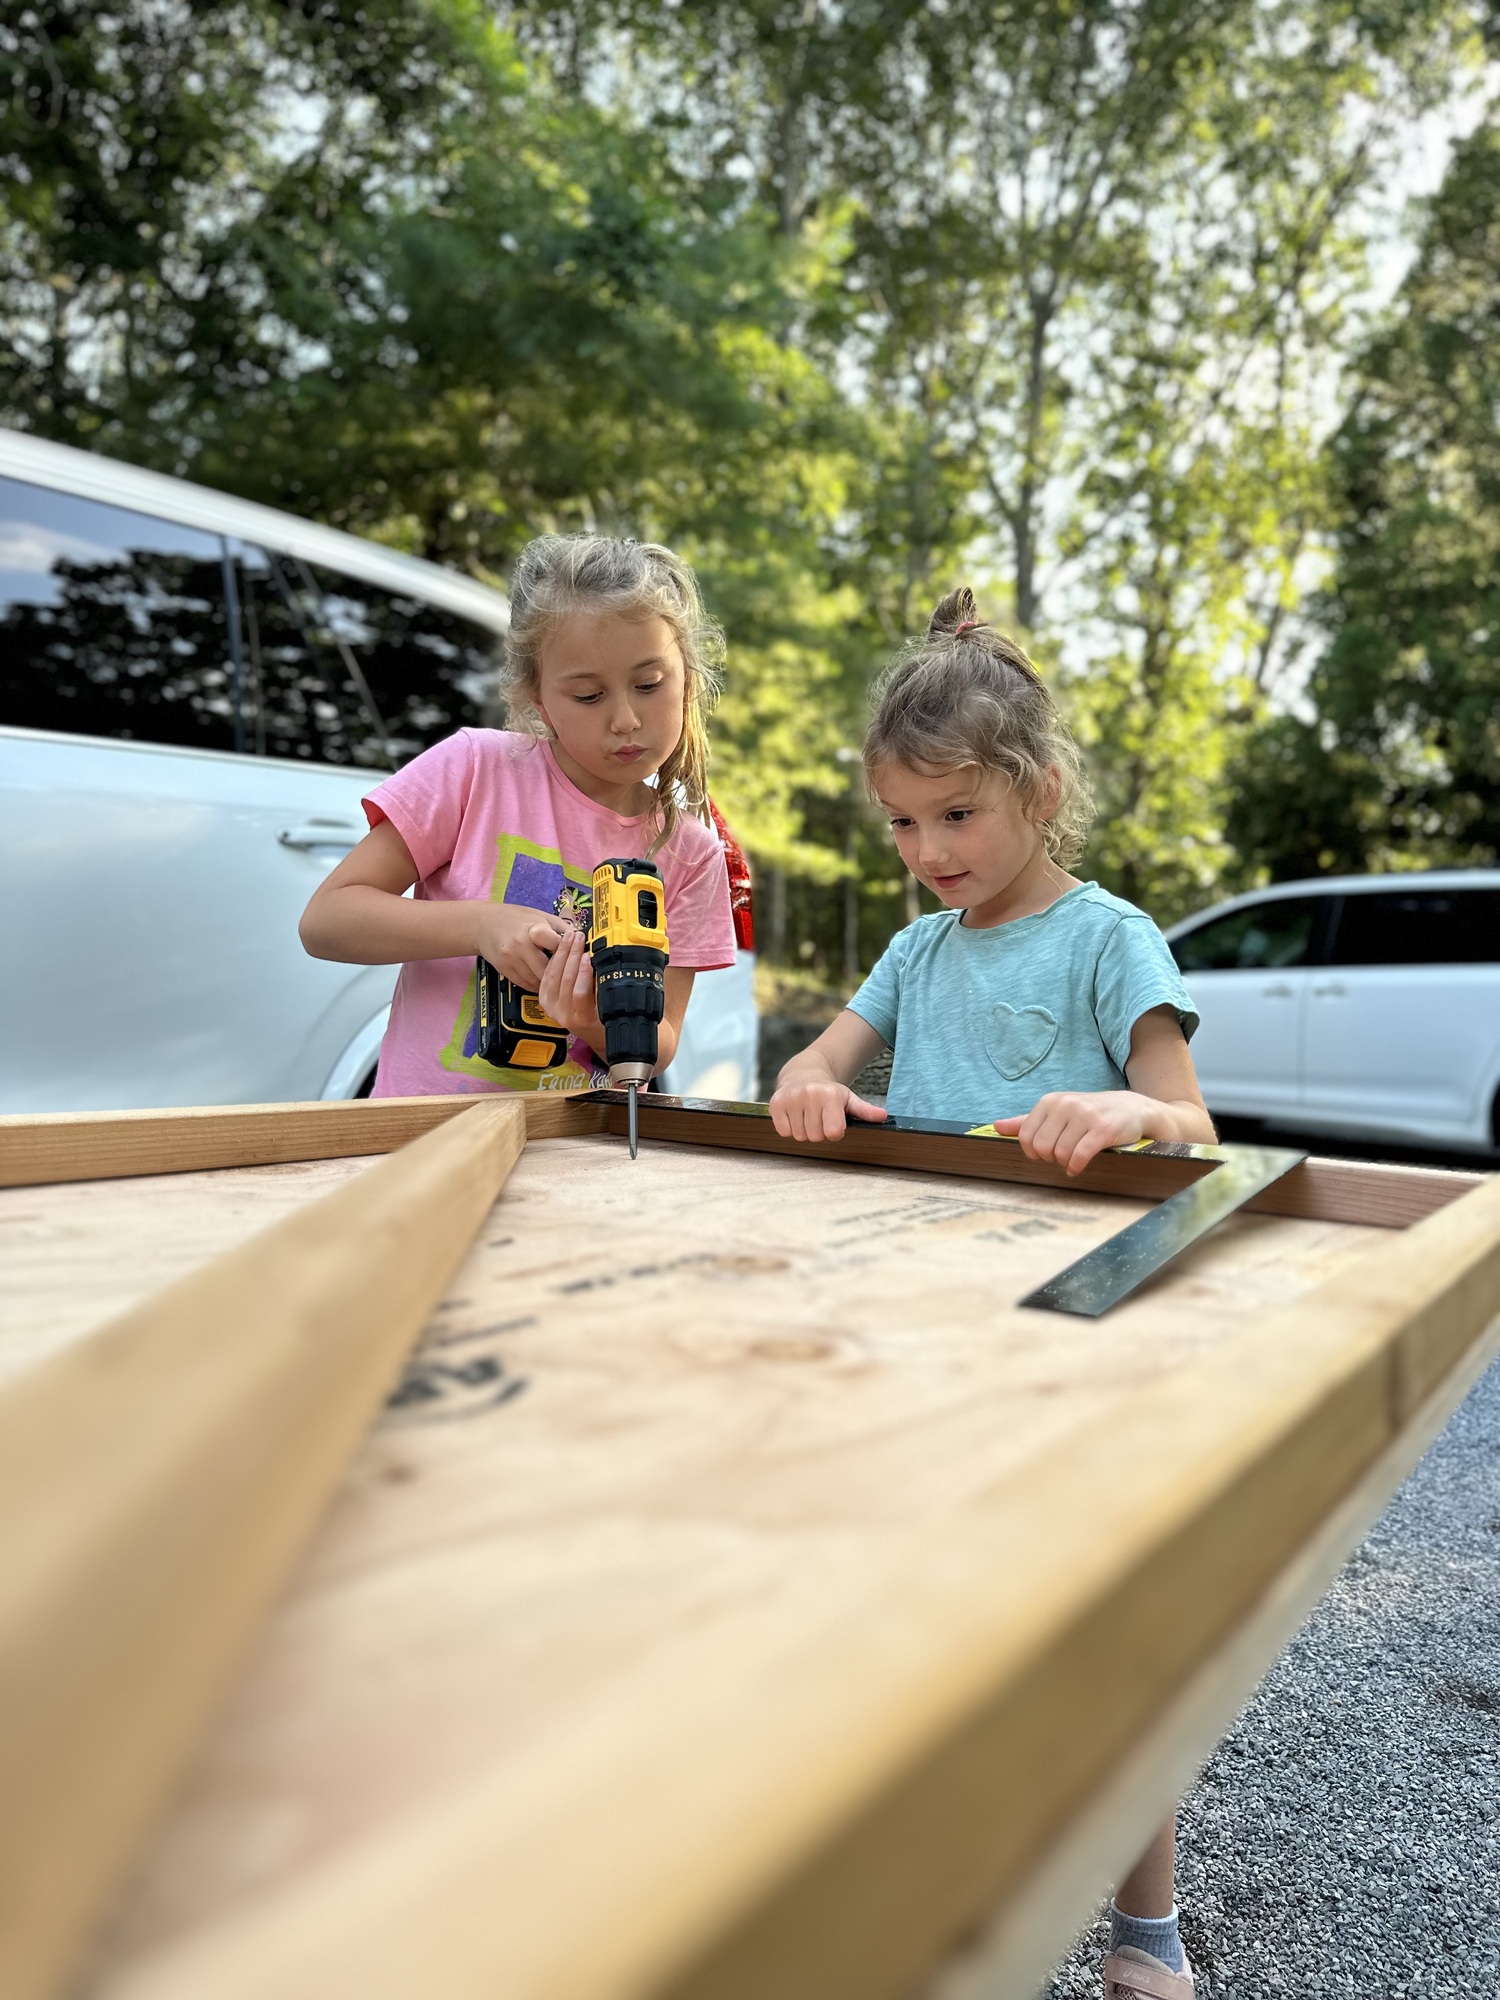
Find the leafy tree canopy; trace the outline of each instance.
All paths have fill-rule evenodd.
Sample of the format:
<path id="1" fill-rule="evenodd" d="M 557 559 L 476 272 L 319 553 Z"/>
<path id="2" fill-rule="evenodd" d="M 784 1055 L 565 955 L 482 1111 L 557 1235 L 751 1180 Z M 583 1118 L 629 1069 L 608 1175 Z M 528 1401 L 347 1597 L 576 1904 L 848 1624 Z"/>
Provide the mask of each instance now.
<path id="1" fill-rule="evenodd" d="M 1350 408 L 1331 452 L 1339 522 L 1336 578 L 1319 612 L 1327 640 L 1306 690 L 1311 716 L 1277 718 L 1246 742 L 1231 835 L 1250 860 L 1275 873 L 1492 863 L 1500 851 L 1500 257 L 1500 127 L 1487 122 L 1459 146 L 1428 219 L 1423 247 L 1388 326 L 1360 358 Z"/>
<path id="2" fill-rule="evenodd" d="M 1494 140 L 1482 133 L 1462 149 L 1398 312 L 1365 354 L 1330 473 L 1323 410 L 1361 327 L 1371 231 L 1413 113 L 1441 104 L 1478 58 L 1477 13 L 1459 0 L 1370 9 L 1335 0 L 719 0 L 120 0 L 62 0 L 0 21 L 0 137 L 3 420 L 302 511 L 498 579 L 534 532 L 588 526 L 672 540 L 696 563 L 732 638 L 730 686 L 715 728 L 715 788 L 758 862 L 800 882 L 797 908 L 826 964 L 868 961 L 909 901 L 851 770 L 870 674 L 955 580 L 968 577 L 1025 636 L 1072 712 L 1104 808 L 1088 869 L 1168 919 L 1258 869 L 1494 850 Z M 1310 554 L 1336 543 L 1339 567 L 1306 722 L 1278 715 Z"/>

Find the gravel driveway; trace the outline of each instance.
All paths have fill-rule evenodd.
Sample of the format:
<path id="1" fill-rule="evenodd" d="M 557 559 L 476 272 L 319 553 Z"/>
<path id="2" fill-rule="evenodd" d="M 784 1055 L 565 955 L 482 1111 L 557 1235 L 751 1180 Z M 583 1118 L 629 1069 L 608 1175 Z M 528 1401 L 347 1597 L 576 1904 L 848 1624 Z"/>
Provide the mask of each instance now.
<path id="1" fill-rule="evenodd" d="M 1500 1366 L 1498 1362 L 1476 1387 L 1269 1676 L 1186 1800 L 1180 1825 L 1179 1893 L 1185 1939 L 1198 1971 L 1198 1992 L 1249 2000 L 1322 2000 L 1328 1995 L 1362 2000 L 1495 2000 L 1500 1994 Z M 1046 2000 L 1098 1999 L 1104 1930 L 1099 1924 L 1054 1975 Z"/>

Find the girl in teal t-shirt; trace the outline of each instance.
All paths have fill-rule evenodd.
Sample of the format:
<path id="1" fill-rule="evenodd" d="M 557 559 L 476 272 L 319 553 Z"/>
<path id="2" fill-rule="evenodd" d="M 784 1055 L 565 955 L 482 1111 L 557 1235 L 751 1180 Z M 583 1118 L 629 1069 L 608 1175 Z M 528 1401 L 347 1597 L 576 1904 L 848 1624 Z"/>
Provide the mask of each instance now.
<path id="1" fill-rule="evenodd" d="M 901 931 L 846 1009 L 814 1044 L 784 1067 L 769 1109 L 780 1134 L 809 1142 L 840 1137 L 848 1117 L 879 1120 L 887 1114 L 853 1094 L 850 1080 L 887 1043 L 894 1052 L 888 1106 L 895 1114 L 983 1123 L 1018 1138 L 1027 1155 L 1079 1173 L 1101 1150 L 1141 1140 L 1214 1141 L 1187 1045 L 1198 1019 L 1163 938 L 1144 912 L 1067 872 L 1081 851 L 1093 811 L 1075 745 L 1037 672 L 1020 648 L 976 618 L 972 594 L 960 589 L 937 607 L 925 637 L 882 677 L 863 754 L 869 791 L 887 813 L 903 863 L 946 907 Z M 1174 1889 L 1175 1820 L 1169 1820 L 1116 1891 L 1105 1979 L 1107 2000 L 1145 1993 L 1189 2000 L 1194 1986 L 1178 1934 Z"/>
<path id="2" fill-rule="evenodd" d="M 894 1050 L 888 1109 L 897 1115 L 988 1122 L 1017 1137 L 1028 1155 L 1078 1174 L 1099 1151 L 1140 1140 L 1213 1141 L 1187 1044 L 1199 1020 L 1160 931 L 1143 911 L 1066 872 L 1081 851 L 1094 812 L 1076 748 L 1044 684 L 1021 649 L 975 617 L 972 593 L 960 589 L 934 611 L 926 639 L 896 662 L 880 681 L 863 754 L 870 793 L 888 814 L 902 862 L 946 907 L 899 932 L 844 1014 L 782 1071 L 770 1108 L 778 1132 L 805 1141 L 838 1138 L 849 1116 L 879 1120 L 885 1112 L 853 1096 L 849 1082 L 886 1043 Z"/>

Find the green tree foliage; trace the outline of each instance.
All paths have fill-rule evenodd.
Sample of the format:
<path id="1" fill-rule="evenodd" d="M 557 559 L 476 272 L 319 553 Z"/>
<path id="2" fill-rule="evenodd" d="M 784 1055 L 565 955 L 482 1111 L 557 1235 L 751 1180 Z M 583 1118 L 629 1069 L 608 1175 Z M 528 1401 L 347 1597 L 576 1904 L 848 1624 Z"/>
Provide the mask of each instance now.
<path id="1" fill-rule="evenodd" d="M 17 62 L 29 87 L 11 120 L 10 163 L 21 190 L 10 215 L 12 266 L 27 275 L 10 317 L 22 330 L 2 387 L 12 418 L 392 537 L 441 558 L 499 566 L 538 525 L 735 509 L 747 476 L 815 377 L 774 338 L 785 291 L 756 231 L 738 231 L 667 165 L 658 146 L 573 102 L 521 66 L 509 41 L 469 4 L 284 6 L 241 0 L 230 6 L 63 7 L 64 35 L 37 23 Z"/>
<path id="2" fill-rule="evenodd" d="M 538 530 L 594 527 L 674 540 L 702 565 L 736 640 L 736 669 L 717 735 L 717 790 L 758 856 L 825 880 L 846 871 L 841 854 L 804 839 L 801 800 L 846 788 L 834 754 L 843 738 L 850 606 L 822 546 L 857 502 L 864 428 L 794 336 L 816 278 L 816 252 L 766 229 L 729 183 L 684 173 L 653 131 L 594 109 L 469 0 L 391 0 L 103 6 L 73 1 L 2 36 L 14 87 L 0 142 L 13 193 L 5 218 L 7 320 L 17 333 L 0 366 L 0 405 L 8 421 L 267 500 L 502 580 L 520 545 Z"/>
<path id="3" fill-rule="evenodd" d="M 1320 436 L 1332 381 L 1355 328 L 1372 213 L 1401 128 L 1475 57 L 1469 8 L 1452 0 L 1373 10 L 1328 0 L 701 0 L 661 7 L 642 0 L 63 0 L 0 25 L 11 90 L 1 117 L 5 420 L 279 503 L 502 580 L 521 542 L 540 529 L 596 526 L 674 541 L 698 565 L 731 637 L 731 679 L 715 732 L 715 791 L 828 970 L 865 961 L 914 904 L 851 770 L 870 675 L 960 576 L 1025 635 L 1073 713 L 1104 809 L 1088 869 L 1169 918 L 1245 867 L 1285 865 L 1290 785 L 1336 830 L 1406 827 L 1465 852 L 1484 846 L 1481 698 L 1460 723 L 1436 718 L 1485 625 L 1478 613 L 1428 657 L 1430 612 L 1386 628 L 1384 535 L 1419 547 L 1413 465 L 1458 453 L 1473 489 L 1429 490 L 1424 560 L 1478 575 L 1481 387 L 1457 389 L 1451 352 L 1372 348 L 1330 489 Z M 1317 732 L 1269 715 L 1307 565 L 1349 507 Z M 1432 301 L 1409 292 L 1408 321 L 1442 310 L 1443 278 L 1430 248 Z M 1480 235 L 1447 262 L 1483 262 Z"/>
<path id="4" fill-rule="evenodd" d="M 1332 451 L 1339 519 L 1337 576 L 1321 610 L 1327 641 L 1306 691 L 1311 717 L 1279 717 L 1251 738 L 1243 755 L 1231 834 L 1249 860 L 1274 874 L 1493 862 L 1500 851 L 1500 252 L 1500 129 L 1491 122 L 1459 146 L 1429 216 L 1422 250 L 1386 329 L 1361 357 L 1350 408 Z"/>
<path id="5" fill-rule="evenodd" d="M 516 8 L 520 31 L 558 49 L 627 116 L 674 106 L 673 151 L 691 173 L 736 167 L 778 229 L 824 245 L 829 275 L 803 340 L 878 420 L 880 476 L 843 552 L 861 594 L 870 660 L 913 631 L 954 575 L 978 571 L 1060 685 L 1086 745 L 1103 808 L 1090 869 L 1167 918 L 1208 899 L 1237 859 L 1224 833 L 1231 747 L 1279 681 L 1303 557 L 1330 525 L 1321 437 L 1332 374 L 1349 341 L 1351 304 L 1366 282 L 1367 207 L 1413 114 L 1439 100 L 1474 52 L 1469 13 L 1440 2 L 1376 14 L 1321 0 L 1271 8 L 1255 0 L 1148 0 L 1060 6 L 1039 0 L 950 0 L 941 8 L 877 0 L 833 8 L 792 0 L 730 0 L 663 11 L 618 0 Z"/>

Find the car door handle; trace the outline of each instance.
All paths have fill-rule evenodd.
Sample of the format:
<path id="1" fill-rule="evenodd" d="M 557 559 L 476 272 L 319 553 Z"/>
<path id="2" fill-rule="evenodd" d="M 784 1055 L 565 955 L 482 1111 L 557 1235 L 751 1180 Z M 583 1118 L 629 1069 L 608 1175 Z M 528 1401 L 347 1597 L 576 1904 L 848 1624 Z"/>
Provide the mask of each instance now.
<path id="1" fill-rule="evenodd" d="M 1345 985 L 1337 982 L 1313 987 L 1314 997 L 1347 997 L 1348 990 Z"/>
<path id="2" fill-rule="evenodd" d="M 1289 984 L 1275 984 L 1262 989 L 1263 997 L 1282 998 L 1295 998 L 1295 990 Z"/>
<path id="3" fill-rule="evenodd" d="M 285 847 L 302 850 L 333 847 L 351 848 L 362 839 L 365 829 L 350 822 L 310 820 L 298 825 L 281 829 L 277 835 L 278 842 Z"/>

